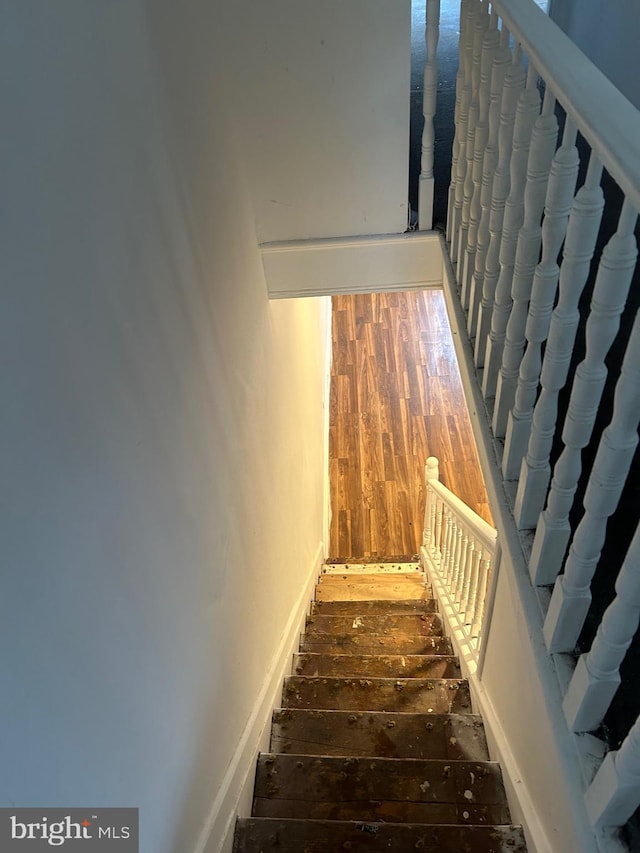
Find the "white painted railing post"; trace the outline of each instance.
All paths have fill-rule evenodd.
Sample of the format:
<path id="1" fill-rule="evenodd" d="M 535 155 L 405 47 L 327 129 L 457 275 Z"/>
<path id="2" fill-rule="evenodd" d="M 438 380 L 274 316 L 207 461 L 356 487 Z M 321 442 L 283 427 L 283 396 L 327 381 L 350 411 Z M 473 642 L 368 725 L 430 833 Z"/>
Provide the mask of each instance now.
<path id="1" fill-rule="evenodd" d="M 436 535 L 436 505 L 437 501 L 434 493 L 429 487 L 430 480 L 439 480 L 439 467 L 437 457 L 429 457 L 426 462 L 425 467 L 425 480 L 426 488 L 425 511 L 423 533 L 423 545 L 428 549 L 429 553 L 433 552 L 437 546 Z"/>
<path id="2" fill-rule="evenodd" d="M 474 185 L 473 180 L 473 171 L 476 130 L 479 119 L 479 94 L 481 59 L 484 30 L 488 25 L 488 0 L 480 0 L 480 5 L 476 8 L 471 29 L 472 48 L 471 52 L 470 99 L 467 126 L 467 137 L 465 149 L 466 161 L 463 188 L 463 198 L 460 228 L 460 237 L 456 261 L 457 267 L 458 284 L 461 288 L 461 296 L 463 307 L 467 308 L 468 292 L 464 286 L 462 275 L 470 221 L 470 211 Z"/>
<path id="3" fill-rule="evenodd" d="M 484 268 L 482 298 L 479 309 L 475 340 L 475 363 L 480 368 L 484 366 L 487 342 L 491 326 L 491 319 L 494 305 L 495 293 L 500 271 L 499 260 L 506 201 L 510 191 L 510 169 L 516 112 L 519 99 L 525 83 L 525 77 L 520 46 L 516 44 L 511 62 L 505 74 L 500 111 L 500 122 L 498 132 L 498 162 L 493 179 L 489 217 L 489 241 Z"/>
<path id="4" fill-rule="evenodd" d="M 545 561 L 545 572 L 559 572 L 569 539 L 569 516 L 581 471 L 581 452 L 590 440 L 607 375 L 605 358 L 619 328 L 621 314 L 626 301 L 636 262 L 637 252 L 634 230 L 637 214 L 626 199 L 621 212 L 617 231 L 604 249 L 598 270 L 591 303 L 591 310 L 586 327 L 586 354 L 576 371 L 570 397 L 570 401 L 562 433 L 564 448 L 555 466 L 546 509 L 537 528 L 530 562 L 538 564 Z M 563 581 L 556 586 L 545 624 L 545 636 L 549 650 L 558 651 L 565 648 L 565 639 L 561 633 L 569 623 L 560 614 L 569 602 L 561 603 Z M 569 599 L 574 599 L 574 590 L 568 590 Z"/>
<path id="5" fill-rule="evenodd" d="M 463 303 L 471 308 L 472 302 L 471 284 L 475 263 L 478 232 L 481 214 L 481 199 L 484 158 L 489 135 L 489 116 L 491 76 L 492 64 L 500 45 L 500 36 L 497 26 L 497 15 L 493 12 L 490 17 L 485 16 L 481 19 L 482 25 L 480 31 L 482 35 L 478 90 L 478 120 L 475 127 L 473 157 L 471 172 L 471 200 L 469 208 L 469 226 L 462 268 L 458 268 L 458 279 L 461 289 Z"/>
<path id="6" fill-rule="evenodd" d="M 526 88 L 520 96 L 516 112 L 513 139 L 513 147 L 510 164 L 510 190 L 505 206 L 499 261 L 500 271 L 495 291 L 490 333 L 488 337 L 484 362 L 483 393 L 485 399 L 495 396 L 498 375 L 501 364 L 507 324 L 512 305 L 511 289 L 518 237 L 524 218 L 524 195 L 527 165 L 533 127 L 540 110 L 540 98 L 537 87 L 537 74 L 530 64 Z"/>
<path id="7" fill-rule="evenodd" d="M 459 61 L 463 69 L 463 84 L 460 98 L 459 119 L 456 126 L 457 152 L 452 234 L 450 251 L 452 262 L 456 263 L 460 253 L 463 232 L 462 225 L 462 211 L 464 200 L 464 188 L 467 165 L 467 141 L 469 122 L 469 110 L 471 102 L 472 90 L 473 40 L 475 28 L 475 18 L 480 8 L 480 0 L 466 0 L 461 7 L 461 27 L 460 44 L 461 50 Z"/>
<path id="8" fill-rule="evenodd" d="M 542 345 L 547 338 L 559 279 L 559 267 L 557 261 L 566 232 L 569 215 L 574 195 L 579 163 L 579 157 L 576 145 L 577 128 L 568 117 L 565 124 L 562 144 L 553 158 L 548 186 L 541 232 L 542 240 L 542 257 L 535 269 L 525 329 L 526 348 L 519 370 L 513 410 L 509 414 L 507 425 L 503 463 L 503 474 L 506 479 L 515 479 L 520 471 L 522 460 L 526 452 L 539 383 L 542 360 Z"/>
<path id="9" fill-rule="evenodd" d="M 640 316 L 636 318 L 625 356 L 620 377 L 616 386 L 612 421 L 603 433 L 589 479 L 584 499 L 585 513 L 575 533 L 563 574 L 556 581 L 544 627 L 545 639 L 550 651 L 569 651 L 574 648 L 583 625 L 591 602 L 590 584 L 599 560 L 606 533 L 607 521 L 616 508 L 629 472 L 638 440 L 637 430 L 640 417 Z M 606 376 L 604 360 L 609 345 L 604 341 L 598 357 L 603 363 L 593 363 L 590 373 L 593 384 L 582 389 L 585 393 L 591 390 L 597 408 Z M 623 208 L 621 228 L 632 228 L 624 247 L 628 255 L 638 256 L 633 231 L 637 216 L 625 217 Z M 609 300 L 609 323 L 617 320 L 617 310 L 623 306 L 614 304 L 614 298 Z M 587 356 L 583 365 L 589 363 L 589 325 L 587 325 Z M 616 330 L 609 328 L 611 341 Z M 585 420 L 590 430 L 594 424 Z M 586 414 L 596 416 L 587 409 Z M 624 289 L 624 275 L 621 282 Z"/>
<path id="10" fill-rule="evenodd" d="M 420 230 L 432 230 L 433 224 L 435 132 L 434 124 L 437 102 L 437 48 L 439 36 L 440 0 L 426 0 L 425 36 L 426 50 L 426 60 L 424 72 L 423 101 L 423 114 L 424 120 L 421 151 L 421 171 L 419 179 L 418 221 Z"/>
<path id="11" fill-rule="evenodd" d="M 461 0 L 458 48 L 458 68 L 456 78 L 456 92 L 454 112 L 454 135 L 451 156 L 451 176 L 448 194 L 446 240 L 451 245 L 453 241 L 453 236 L 457 229 L 455 222 L 455 199 L 456 181 L 460 142 L 461 101 L 464 84 L 464 66 L 463 57 L 465 38 L 464 28 L 466 21 L 466 10 L 469 0 Z"/>
<path id="12" fill-rule="evenodd" d="M 640 717 L 635 723 L 619 749 L 608 753 L 598 771 L 585 796 L 587 810 L 593 826 L 597 829 L 611 826 L 615 827 L 623 825 L 640 805 Z"/>
<path id="13" fill-rule="evenodd" d="M 529 153 L 524 194 L 523 223 L 518 234 L 511 287 L 511 299 L 512 305 L 507 324 L 501 365 L 497 383 L 493 420 L 494 435 L 501 438 L 505 436 L 508 416 L 514 402 L 518 375 L 525 345 L 525 331 L 530 298 L 536 266 L 539 260 L 542 237 L 541 223 L 551 165 L 557 143 L 558 123 L 554 113 L 555 98 L 547 87 L 545 92 L 542 113 L 536 120 L 533 128 Z"/>
<path id="14" fill-rule="evenodd" d="M 484 275 L 490 239 L 490 222 L 494 180 L 494 175 L 499 162 L 499 135 L 501 106 L 505 84 L 505 78 L 512 59 L 509 43 L 509 32 L 506 27 L 499 33 L 499 44 L 493 52 L 490 74 L 490 86 L 488 112 L 488 141 L 483 154 L 482 179 L 480 194 L 480 219 L 477 232 L 475 260 L 471 286 L 470 304 L 467 327 L 470 337 L 475 338 L 482 297 L 484 293 Z M 488 33 L 493 33 L 491 28 Z"/>
<path id="15" fill-rule="evenodd" d="M 551 475 L 550 456 L 557 419 L 559 393 L 566 383 L 579 320 L 578 302 L 586 283 L 600 225 L 604 204 L 604 198 L 600 183 L 603 165 L 593 153 L 590 159 L 585 182 L 574 199 L 569 219 L 559 280 L 559 293 L 557 306 L 553 311 L 540 377 L 541 391 L 533 412 L 532 427 L 525 459 L 522 466 L 515 504 L 516 522 L 521 529 L 535 528 L 543 508 Z M 542 585 L 554 582 L 556 574 L 546 571 L 545 559 L 541 556 L 530 563 L 533 582 Z"/>
<path id="16" fill-rule="evenodd" d="M 616 596 L 605 612 L 590 651 L 580 656 L 565 697 L 563 707 L 570 729 L 575 732 L 592 731 L 600 725 L 621 682 L 619 669 L 638 627 L 640 619 L 640 527 L 638 527 L 621 568 L 615 585 Z"/>

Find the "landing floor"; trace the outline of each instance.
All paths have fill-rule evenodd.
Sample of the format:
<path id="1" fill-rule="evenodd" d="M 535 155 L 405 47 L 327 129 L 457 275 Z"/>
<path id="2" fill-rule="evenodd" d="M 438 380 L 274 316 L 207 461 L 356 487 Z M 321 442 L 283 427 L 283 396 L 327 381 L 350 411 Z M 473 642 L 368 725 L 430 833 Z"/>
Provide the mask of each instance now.
<path id="1" fill-rule="evenodd" d="M 334 296 L 332 318 L 333 353 L 329 447 L 331 504 L 330 557 L 384 557 L 416 554 L 421 542 L 424 508 L 424 466 L 428 455 L 439 457 L 441 481 L 484 518 L 491 522 L 488 501 L 479 465 L 442 292 L 438 290 Z"/>

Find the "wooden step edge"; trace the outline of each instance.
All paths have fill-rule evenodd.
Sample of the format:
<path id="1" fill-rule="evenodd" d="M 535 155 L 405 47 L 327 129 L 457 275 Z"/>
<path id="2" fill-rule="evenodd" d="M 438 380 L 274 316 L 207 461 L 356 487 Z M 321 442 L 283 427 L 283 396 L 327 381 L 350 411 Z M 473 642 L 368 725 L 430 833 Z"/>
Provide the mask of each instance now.
<path id="1" fill-rule="evenodd" d="M 523 827 L 517 824 L 429 824 L 370 821 L 321 820 L 289 818 L 238 818 L 234 840 L 233 853 L 267 853 L 272 850 L 282 853 L 299 853 L 303 849 L 312 853 L 334 853 L 348 842 L 349 849 L 370 851 L 383 850 L 393 853 L 405 853 L 409 849 L 419 849 L 426 853 L 460 853 L 464 849 L 479 853 L 527 853 Z"/>

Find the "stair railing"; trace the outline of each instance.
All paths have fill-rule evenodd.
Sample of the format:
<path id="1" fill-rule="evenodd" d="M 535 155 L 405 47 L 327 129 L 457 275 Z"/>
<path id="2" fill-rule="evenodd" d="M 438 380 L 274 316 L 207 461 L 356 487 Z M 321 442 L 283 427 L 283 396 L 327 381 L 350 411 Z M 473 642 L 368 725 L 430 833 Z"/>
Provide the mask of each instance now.
<path id="1" fill-rule="evenodd" d="M 591 607 L 591 588 L 611 518 L 620 503 L 631 470 L 640 424 L 640 320 L 636 316 L 619 377 L 620 358 L 611 374 L 616 377 L 613 414 L 604 416 L 602 402 L 614 345 L 634 278 L 638 284 L 636 232 L 640 207 L 640 113 L 531 0 L 461 0 L 460 58 L 447 235 L 454 285 L 451 292 L 463 311 L 474 363 L 470 368 L 484 399 L 507 496 L 534 586 L 553 586 L 551 598 L 540 596 L 544 617 L 543 636 L 549 653 L 573 653 Z M 625 560 L 606 570 L 617 573 L 616 596 L 605 614 L 590 652 L 581 656 L 562 705 L 569 727 L 574 733 L 597 730 L 620 683 L 619 667 L 637 630 L 640 611 L 640 537 L 636 535 Z M 640 722 L 604 764 L 585 798 L 595 827 L 620 826 L 640 803 Z M 466 532 L 461 534 L 435 477 L 428 488 L 424 551 L 449 587 L 471 635 L 478 630 L 478 616 L 467 617 L 468 600 L 457 576 L 470 560 Z M 597 243 L 606 202 L 602 184 L 605 169 L 621 195 L 616 229 L 602 251 Z M 595 459 L 591 470 L 582 470 L 587 447 Z M 584 493 L 583 506 L 575 506 L 578 489 Z M 581 308 L 590 289 L 590 308 Z M 559 403 L 569 401 L 564 415 Z"/>
<path id="2" fill-rule="evenodd" d="M 425 515 L 421 555 L 427 569 L 438 582 L 446 604 L 450 608 L 471 655 L 479 663 L 487 599 L 491 576 L 495 567 L 497 550 L 497 531 L 439 481 L 439 464 L 436 457 L 428 457 L 425 469 L 426 491 Z"/>

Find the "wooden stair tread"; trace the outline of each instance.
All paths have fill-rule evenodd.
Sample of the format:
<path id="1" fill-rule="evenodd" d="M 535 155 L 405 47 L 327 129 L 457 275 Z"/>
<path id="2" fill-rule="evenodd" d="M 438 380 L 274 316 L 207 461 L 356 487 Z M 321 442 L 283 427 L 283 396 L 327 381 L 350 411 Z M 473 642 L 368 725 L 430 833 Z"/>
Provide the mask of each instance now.
<path id="1" fill-rule="evenodd" d="M 461 673 L 458 659 L 452 655 L 422 655 L 348 654 L 308 652 L 294 655 L 293 666 L 293 673 L 297 675 L 318 676 L 407 677 L 459 678 Z"/>
<path id="2" fill-rule="evenodd" d="M 391 710 L 424 713 L 459 713 L 472 712 L 468 683 L 464 680 L 454 679 L 392 678 L 350 678 L 330 676 L 315 677 L 303 676 L 290 676 L 285 679 L 282 703 L 283 707 L 319 709 L 387 711 Z"/>
<path id="3" fill-rule="evenodd" d="M 261 755 L 258 764 L 254 794 L 254 815 L 259 816 L 286 816 L 353 820 L 357 813 L 361 819 L 453 823 L 511 823 L 499 765 L 489 761 L 478 762 L 413 759 L 345 757 L 269 753 Z"/>
<path id="4" fill-rule="evenodd" d="M 288 708 L 276 710 L 273 715 L 271 751 L 294 754 L 339 755 L 484 761 L 489 758 L 483 724 L 479 716 L 471 714 L 430 714 L 391 712 L 362 712 L 327 710 L 305 710 Z"/>
<path id="5" fill-rule="evenodd" d="M 282 853 L 335 853 L 336 850 L 371 851 L 383 850 L 392 853 L 404 853 L 408 850 L 418 849 L 425 853 L 526 853 L 522 828 L 510 825 L 477 826 L 406 824 L 356 821 L 304 820 L 274 818 L 246 818 L 238 821 L 234 853 L 256 853 L 274 850 Z"/>
<path id="6" fill-rule="evenodd" d="M 364 570 L 354 574 L 332 572 L 321 576 L 293 664 L 294 674 L 284 679 L 281 707 L 273 712 L 270 752 L 259 756 L 251 819 L 238 820 L 233 853 L 255 853 L 272 850 L 311 853 L 329 853 L 339 849 L 403 851 L 414 849 L 444 853 L 527 853 L 522 828 L 512 826 L 499 764 L 490 761 L 482 718 L 473 713 L 468 682 L 460 677 L 460 665 L 444 632 L 436 603 L 422 575 L 374 574 Z"/>

